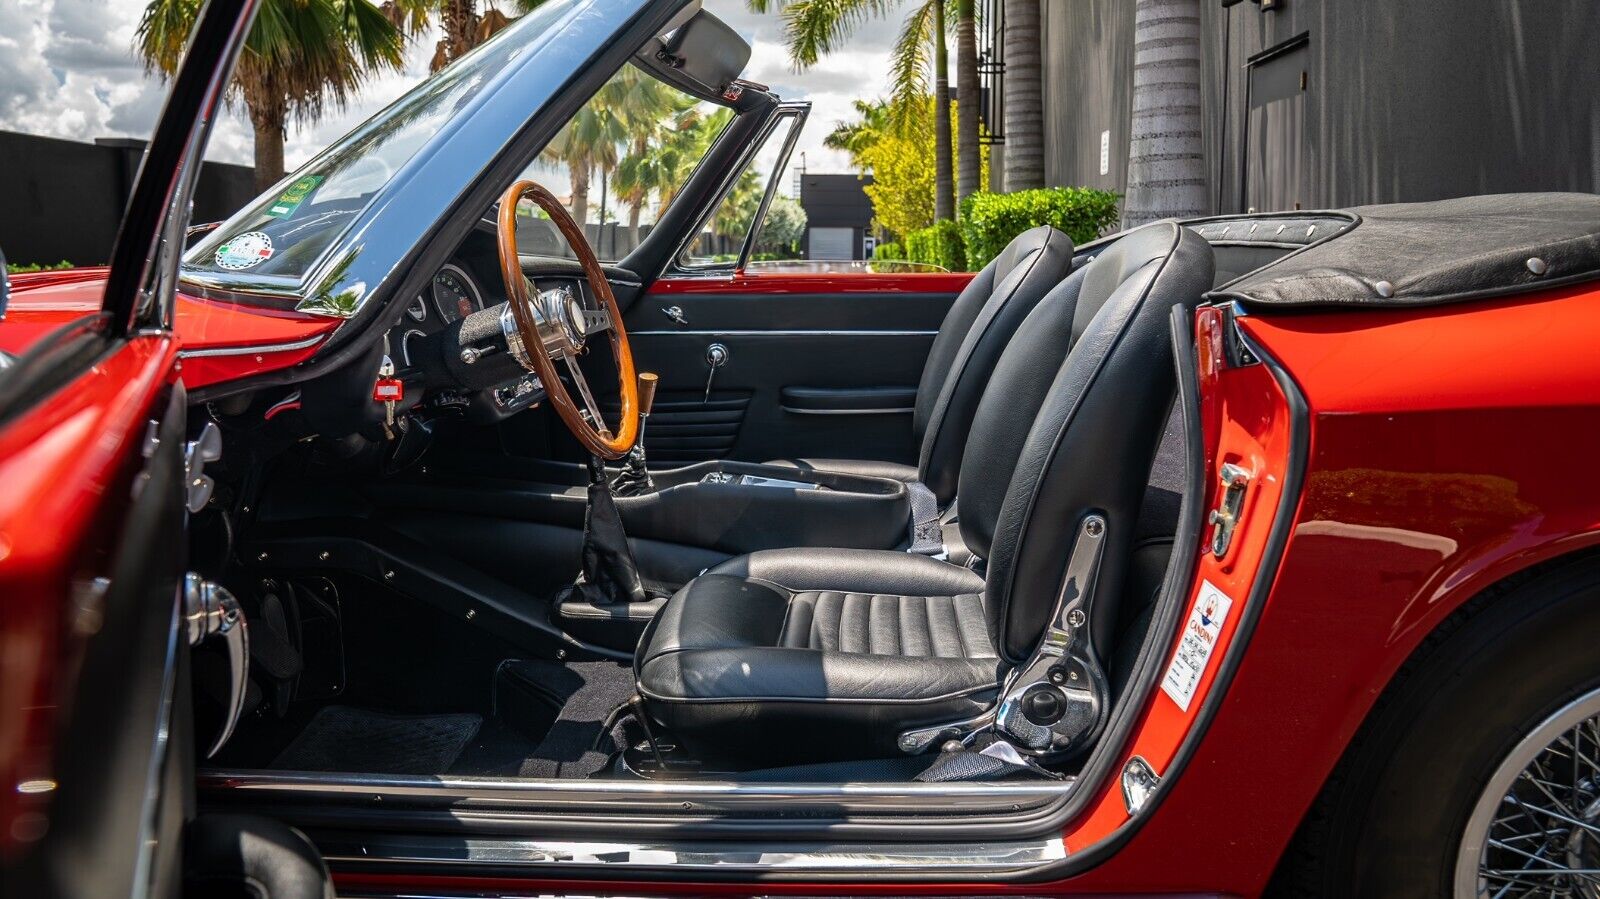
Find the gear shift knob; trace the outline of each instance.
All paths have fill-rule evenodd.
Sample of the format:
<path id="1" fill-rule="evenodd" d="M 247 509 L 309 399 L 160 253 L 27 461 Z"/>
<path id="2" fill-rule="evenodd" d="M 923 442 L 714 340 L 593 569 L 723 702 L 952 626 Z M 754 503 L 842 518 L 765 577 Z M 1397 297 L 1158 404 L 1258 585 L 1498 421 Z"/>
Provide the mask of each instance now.
<path id="1" fill-rule="evenodd" d="M 639 405 L 639 415 L 644 416 L 650 415 L 658 384 L 658 374 L 651 372 L 640 372 L 637 379 L 637 389 Z"/>

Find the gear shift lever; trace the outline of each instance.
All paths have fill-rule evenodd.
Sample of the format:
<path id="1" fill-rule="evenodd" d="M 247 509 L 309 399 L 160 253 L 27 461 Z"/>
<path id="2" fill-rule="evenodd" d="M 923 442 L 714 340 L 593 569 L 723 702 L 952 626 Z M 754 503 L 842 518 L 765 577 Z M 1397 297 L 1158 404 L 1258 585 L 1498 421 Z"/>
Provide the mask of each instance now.
<path id="1" fill-rule="evenodd" d="M 644 441 L 645 427 L 652 408 L 658 384 L 658 376 L 652 372 L 642 372 L 638 375 L 639 427 L 637 440 L 627 456 L 625 466 L 612 483 L 613 489 L 620 495 L 636 495 L 652 491 L 654 487 L 647 468 Z"/>
<path id="2" fill-rule="evenodd" d="M 588 465 L 590 479 L 582 549 L 582 578 L 565 591 L 560 601 L 581 600 L 597 605 L 646 602 L 648 598 L 631 551 L 612 492 L 625 495 L 647 492 L 653 488 L 645 463 L 642 429 L 652 407 L 658 381 L 657 374 L 646 372 L 638 376 L 640 432 L 623 470 L 613 481 L 609 481 L 603 460 L 591 456 Z"/>
<path id="3" fill-rule="evenodd" d="M 584 601 L 597 605 L 647 602 L 649 597 L 644 587 L 614 500 L 603 461 L 592 456 L 588 465 L 590 477 L 582 547 L 582 575 L 579 581 L 564 590 L 558 602 Z"/>

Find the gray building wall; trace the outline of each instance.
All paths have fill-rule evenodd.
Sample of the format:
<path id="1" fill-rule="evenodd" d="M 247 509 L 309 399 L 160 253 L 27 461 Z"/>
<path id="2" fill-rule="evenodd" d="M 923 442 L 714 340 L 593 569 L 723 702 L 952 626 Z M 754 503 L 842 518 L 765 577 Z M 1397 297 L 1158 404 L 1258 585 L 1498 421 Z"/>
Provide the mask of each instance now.
<path id="1" fill-rule="evenodd" d="M 811 236 L 815 228 L 849 228 L 852 232 L 852 247 L 850 259 L 859 260 L 864 258 L 864 240 L 870 230 L 873 214 L 873 206 L 863 188 L 872 182 L 870 176 L 863 178 L 853 174 L 823 174 L 801 173 L 800 178 L 800 191 L 799 202 L 807 215 L 807 228 L 801 244 L 805 258 L 812 259 Z"/>
<path id="2" fill-rule="evenodd" d="M 1277 10 L 1263 12 L 1254 1 L 1223 8 L 1218 0 L 1201 0 L 1208 186 L 1217 212 L 1345 206 L 1521 190 L 1595 191 L 1600 184 L 1600 4 L 1587 0 L 1281 0 Z M 1047 178 L 1053 184 L 1124 190 L 1132 79 L 1134 5 L 1133 0 L 1043 0 Z M 1108 173 L 1100 174 L 1099 139 L 1110 130 Z"/>
<path id="3" fill-rule="evenodd" d="M 0 131 L 0 172 L 4 172 L 0 194 L 0 247 L 9 262 L 19 264 L 54 264 L 65 260 L 80 266 L 107 262 L 126 200 L 143 155 L 144 141 L 116 139 L 87 143 Z M 203 165 L 196 188 L 193 223 L 223 220 L 255 196 L 250 167 L 209 162 Z"/>

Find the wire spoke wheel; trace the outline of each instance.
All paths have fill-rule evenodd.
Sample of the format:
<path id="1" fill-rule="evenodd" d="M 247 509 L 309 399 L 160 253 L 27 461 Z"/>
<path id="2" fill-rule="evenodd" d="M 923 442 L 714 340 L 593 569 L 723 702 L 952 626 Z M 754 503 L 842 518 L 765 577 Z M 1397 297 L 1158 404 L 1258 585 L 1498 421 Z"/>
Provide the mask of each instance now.
<path id="1" fill-rule="evenodd" d="M 1464 830 L 1456 865 L 1455 892 L 1457 899 L 1468 897 L 1594 897 L 1600 899 L 1600 689 L 1577 698 L 1540 723 L 1504 758 L 1482 791 Z"/>

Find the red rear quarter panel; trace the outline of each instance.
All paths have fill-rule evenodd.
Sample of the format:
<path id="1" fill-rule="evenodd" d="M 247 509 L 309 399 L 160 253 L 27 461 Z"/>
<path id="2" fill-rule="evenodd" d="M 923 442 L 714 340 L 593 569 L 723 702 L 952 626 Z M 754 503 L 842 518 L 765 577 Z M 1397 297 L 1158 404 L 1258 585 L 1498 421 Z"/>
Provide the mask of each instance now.
<path id="1" fill-rule="evenodd" d="M 1407 310 L 1243 315 L 1239 328 L 1282 363 L 1302 391 L 1310 413 L 1310 456 L 1296 520 L 1274 586 L 1224 706 L 1180 785 L 1158 813 L 1156 830 L 1174 857 L 1191 860 L 1210 874 L 1187 885 L 1229 888 L 1246 895 L 1258 891 L 1312 800 L 1383 689 L 1430 632 L 1469 599 L 1517 570 L 1600 543 L 1600 353 L 1600 290 L 1591 285 L 1507 299 Z"/>

